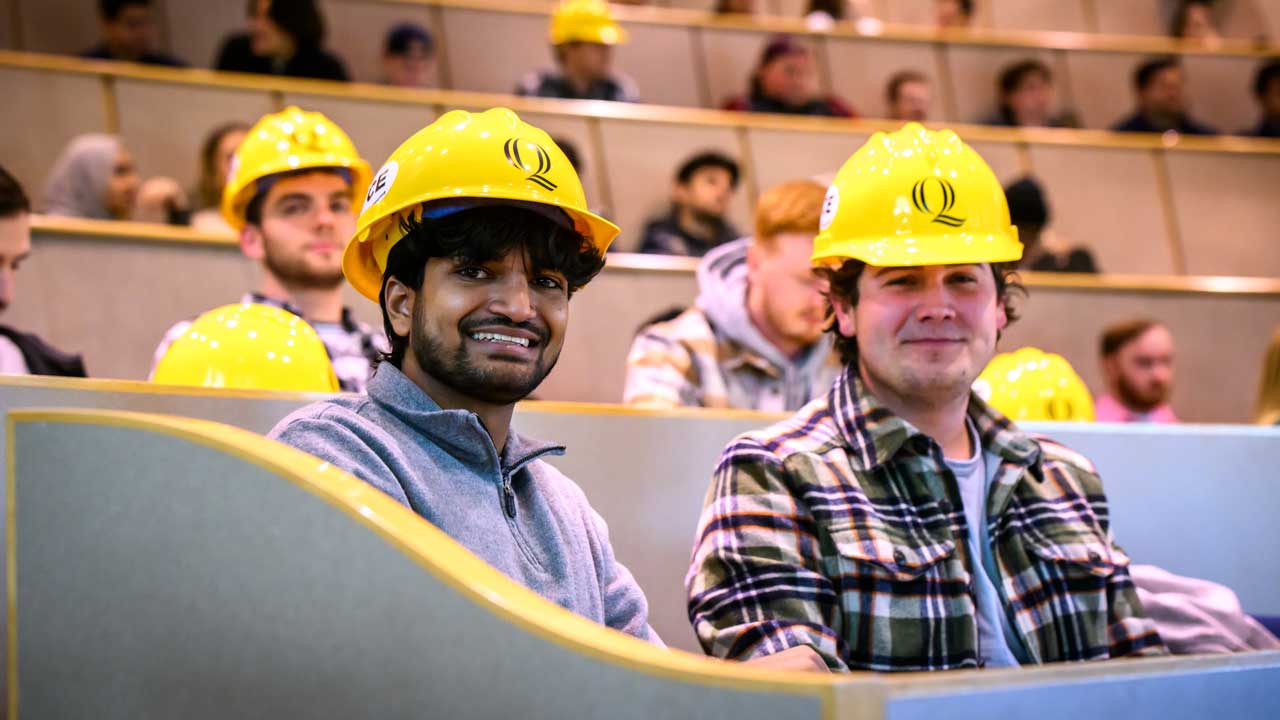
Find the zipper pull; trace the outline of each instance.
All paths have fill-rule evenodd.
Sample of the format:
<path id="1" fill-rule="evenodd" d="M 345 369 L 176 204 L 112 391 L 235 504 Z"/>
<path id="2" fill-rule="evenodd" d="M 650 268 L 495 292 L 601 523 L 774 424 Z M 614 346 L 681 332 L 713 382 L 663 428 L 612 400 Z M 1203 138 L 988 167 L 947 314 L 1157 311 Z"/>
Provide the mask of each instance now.
<path id="1" fill-rule="evenodd" d="M 516 501 L 510 477 L 505 475 L 503 477 L 503 492 L 504 508 L 506 513 L 510 518 L 515 519 L 517 510 Z"/>

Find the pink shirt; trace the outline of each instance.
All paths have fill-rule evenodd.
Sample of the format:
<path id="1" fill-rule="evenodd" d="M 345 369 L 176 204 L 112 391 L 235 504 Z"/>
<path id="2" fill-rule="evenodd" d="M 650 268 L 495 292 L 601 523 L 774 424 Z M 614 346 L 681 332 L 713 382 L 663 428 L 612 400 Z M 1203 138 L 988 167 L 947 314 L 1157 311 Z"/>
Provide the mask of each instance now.
<path id="1" fill-rule="evenodd" d="M 1148 412 L 1142 413 L 1131 410 L 1123 405 L 1111 395 L 1102 395 L 1095 403 L 1095 418 L 1097 422 L 1131 423 L 1136 422 L 1161 423 L 1176 423 L 1180 422 L 1169 404 L 1161 404 Z"/>

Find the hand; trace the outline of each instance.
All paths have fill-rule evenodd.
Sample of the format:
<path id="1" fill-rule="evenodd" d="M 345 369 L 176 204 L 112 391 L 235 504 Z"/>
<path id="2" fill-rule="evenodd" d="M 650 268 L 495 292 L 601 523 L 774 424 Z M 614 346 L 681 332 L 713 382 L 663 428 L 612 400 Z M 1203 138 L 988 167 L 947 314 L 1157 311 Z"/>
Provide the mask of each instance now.
<path id="1" fill-rule="evenodd" d="M 744 663 L 757 667 L 775 670 L 815 672 L 830 672 L 826 663 L 812 647 L 802 644 L 774 654 L 752 658 Z"/>

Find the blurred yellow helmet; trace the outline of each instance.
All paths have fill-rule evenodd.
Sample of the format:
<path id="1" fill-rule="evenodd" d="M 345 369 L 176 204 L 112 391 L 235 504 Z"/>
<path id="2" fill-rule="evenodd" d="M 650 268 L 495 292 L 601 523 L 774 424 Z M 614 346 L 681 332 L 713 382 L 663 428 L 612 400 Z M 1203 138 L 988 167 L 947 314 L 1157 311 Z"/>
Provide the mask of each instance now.
<path id="1" fill-rule="evenodd" d="M 403 237 L 402 221 L 421 217 L 425 204 L 441 205 L 445 201 L 475 201 L 517 204 L 527 203 L 561 209 L 573 224 L 574 229 L 604 254 L 619 230 L 616 225 L 590 212 L 579 177 L 563 152 L 545 131 L 522 121 L 515 112 L 505 108 L 494 108 L 478 114 L 460 110 L 450 111 L 406 140 L 388 159 L 370 184 L 355 232 L 343 255 L 343 271 L 350 284 L 363 295 L 377 303 L 388 253 Z"/>
<path id="2" fill-rule="evenodd" d="M 258 192 L 259 180 L 281 173 L 314 168 L 340 168 L 349 171 L 354 198 L 361 197 L 370 181 L 371 171 L 368 163 L 360 157 L 349 137 L 340 128 L 321 113 L 304 111 L 294 105 L 282 111 L 263 116 L 249 131 L 233 156 L 222 198 L 221 211 L 226 221 L 238 231 L 245 223 L 245 209 Z"/>
<path id="3" fill-rule="evenodd" d="M 1092 397 L 1086 385 L 1066 360 L 1059 355 L 1045 352 L 1033 347 L 1025 347 L 1011 353 L 1002 353 L 993 358 L 974 384 L 974 391 L 998 411 L 1014 421 L 1075 421 L 1092 422 L 1095 416 Z"/>
<path id="4" fill-rule="evenodd" d="M 245 303 L 215 308 L 198 317 L 180 338 L 172 343 L 156 367 L 152 379 L 154 383 L 210 387 L 318 392 L 338 392 L 339 384 L 326 349 L 315 330 L 301 318 L 283 309 L 263 304 Z"/>
<path id="5" fill-rule="evenodd" d="M 564 0 L 552 14 L 549 31 L 549 38 L 552 45 L 560 45 L 575 42 L 597 43 L 610 46 L 626 43 L 628 38 L 627 32 L 612 17 L 608 4 L 602 0 Z"/>
<path id="6" fill-rule="evenodd" d="M 909 123 L 895 133 L 876 132 L 839 170 L 825 198 L 812 258 L 813 264 L 838 267 L 850 258 L 880 267 L 1007 262 L 1021 259 L 1023 249 L 1010 217 L 1003 188 L 982 157 L 950 130 L 931 131 L 916 123 Z"/>

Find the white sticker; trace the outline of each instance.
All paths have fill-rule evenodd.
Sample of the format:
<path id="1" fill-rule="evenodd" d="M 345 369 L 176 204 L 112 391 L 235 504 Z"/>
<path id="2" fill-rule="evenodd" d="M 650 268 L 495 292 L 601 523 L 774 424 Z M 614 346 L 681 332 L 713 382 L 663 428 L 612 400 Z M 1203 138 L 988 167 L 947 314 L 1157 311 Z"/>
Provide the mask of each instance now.
<path id="1" fill-rule="evenodd" d="M 398 170 L 398 163 L 391 159 L 377 173 L 369 186 L 361 213 L 362 214 L 370 207 L 380 201 L 387 195 L 395 180 Z"/>
<path id="2" fill-rule="evenodd" d="M 834 219 L 838 209 L 839 201 L 839 192 L 837 186 L 833 184 L 829 188 L 825 196 L 820 216 L 820 231 L 825 231 L 830 225 Z"/>

